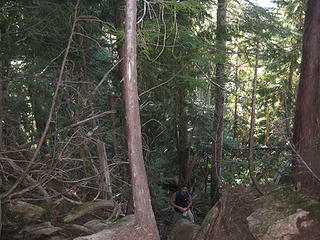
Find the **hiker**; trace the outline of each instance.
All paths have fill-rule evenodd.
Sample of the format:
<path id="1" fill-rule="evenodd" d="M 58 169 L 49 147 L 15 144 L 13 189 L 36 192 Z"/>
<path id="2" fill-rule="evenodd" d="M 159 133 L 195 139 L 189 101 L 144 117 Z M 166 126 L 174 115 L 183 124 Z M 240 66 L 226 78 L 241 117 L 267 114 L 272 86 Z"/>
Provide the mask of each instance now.
<path id="1" fill-rule="evenodd" d="M 176 214 L 175 215 L 175 219 L 177 220 L 178 218 L 185 217 L 193 223 L 194 223 L 194 217 L 190 209 L 190 208 L 192 204 L 192 200 L 191 195 L 188 191 L 188 186 L 184 184 L 184 185 L 181 186 L 180 190 L 172 194 L 172 199 L 170 202 L 170 206 L 171 204 L 174 208 Z"/>

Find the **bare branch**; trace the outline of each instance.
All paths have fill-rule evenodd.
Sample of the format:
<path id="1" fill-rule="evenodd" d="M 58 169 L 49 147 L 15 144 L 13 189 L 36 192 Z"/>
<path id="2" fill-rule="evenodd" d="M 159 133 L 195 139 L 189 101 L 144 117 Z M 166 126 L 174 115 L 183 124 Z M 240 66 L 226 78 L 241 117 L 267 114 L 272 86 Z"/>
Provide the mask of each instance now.
<path id="1" fill-rule="evenodd" d="M 299 162 L 301 162 L 307 169 L 316 180 L 320 183 L 320 177 L 315 174 L 314 172 L 309 166 L 303 158 L 298 152 L 292 143 L 290 141 L 289 145 L 294 152 L 298 158 Z"/>
<path id="2" fill-rule="evenodd" d="M 74 33 L 75 26 L 76 26 L 78 10 L 80 0 L 78 0 L 74 10 L 74 19 L 72 27 L 67 46 L 65 52 L 61 67 L 59 76 L 55 92 L 52 98 L 52 102 L 50 111 L 46 124 L 44 131 L 42 135 L 35 151 L 32 158 L 28 164 L 26 168 L 20 177 L 10 189 L 5 193 L 0 195 L 0 198 L 4 198 L 6 197 L 13 192 L 16 188 L 24 179 L 28 174 L 30 170 L 40 151 L 40 149 L 46 137 L 53 114 L 55 106 L 56 101 L 58 94 L 60 86 L 62 83 L 62 79 L 67 59 L 68 54 L 71 46 L 72 40 Z"/>
<path id="3" fill-rule="evenodd" d="M 140 94 L 139 93 L 139 97 L 140 97 L 145 94 L 151 91 L 153 91 L 153 90 L 166 84 L 173 80 L 176 76 L 172 76 L 170 79 L 165 82 L 162 83 L 149 89 L 145 91 Z M 177 73 L 177 74 L 181 73 L 184 68 L 185 68 L 187 64 L 185 64 Z"/>

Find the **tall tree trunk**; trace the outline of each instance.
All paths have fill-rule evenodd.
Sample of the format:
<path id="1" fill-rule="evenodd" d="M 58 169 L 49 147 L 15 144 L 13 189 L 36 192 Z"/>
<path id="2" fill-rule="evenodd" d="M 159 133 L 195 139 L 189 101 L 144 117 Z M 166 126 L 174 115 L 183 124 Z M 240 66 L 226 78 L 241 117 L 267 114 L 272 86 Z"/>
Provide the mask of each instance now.
<path id="1" fill-rule="evenodd" d="M 176 139 L 177 153 L 179 168 L 179 179 L 178 183 L 179 185 L 183 184 L 187 184 L 188 159 L 188 134 L 187 107 L 187 103 L 186 99 L 187 91 L 185 85 L 181 82 L 177 82 L 176 89 L 177 90 L 176 95 Z"/>
<path id="2" fill-rule="evenodd" d="M 268 103 L 266 103 L 267 107 L 266 105 L 266 119 L 265 134 L 265 145 L 267 145 L 269 141 L 269 133 L 270 117 L 270 112 L 269 108 Z"/>
<path id="3" fill-rule="evenodd" d="M 249 154 L 248 158 L 249 164 L 249 173 L 253 184 L 256 189 L 259 193 L 263 195 L 263 193 L 259 186 L 256 178 L 254 172 L 253 159 L 254 161 L 253 150 L 254 137 L 255 119 L 255 115 L 256 95 L 257 79 L 257 75 L 259 59 L 259 40 L 257 40 L 256 49 L 255 63 L 254 76 L 252 86 L 253 84 L 252 94 L 251 115 L 250 127 L 249 140 Z"/>
<path id="4" fill-rule="evenodd" d="M 121 89 L 122 93 L 121 102 L 121 116 L 122 134 L 121 141 L 122 139 L 123 157 L 124 161 L 127 161 L 128 157 L 127 134 L 126 129 L 125 106 L 124 91 L 125 93 L 124 87 L 124 83 L 125 82 L 121 81 Z M 113 5 L 114 3 L 115 19 L 115 25 L 117 30 L 120 31 L 124 28 L 124 16 L 122 8 L 124 1 L 122 0 L 114 0 Z M 126 163 L 122 168 L 123 175 L 124 181 L 130 184 L 130 166 Z M 128 201 L 126 209 L 126 214 L 132 214 L 134 209 L 133 202 L 133 195 L 131 191 L 129 194 Z M 123 40 L 118 39 L 117 51 L 119 59 L 120 60 L 124 58 L 124 49 Z M 119 64 L 118 73 L 121 79 L 124 75 L 124 60 Z"/>
<path id="5" fill-rule="evenodd" d="M 3 131 L 4 111 L 4 103 L 3 98 L 4 100 L 4 95 L 3 82 L 4 82 L 2 74 L 2 54 L 0 54 L 0 148 L 3 149 L 2 147 L 3 143 Z M 1 39 L 0 37 L 0 41 L 1 43 Z"/>
<path id="6" fill-rule="evenodd" d="M 289 73 L 287 83 L 288 84 L 284 83 L 284 89 L 286 89 L 286 90 L 283 97 L 284 99 L 284 115 L 285 119 L 286 135 L 291 138 L 291 131 L 290 127 L 292 110 L 294 97 L 293 91 L 293 87 L 294 69 L 295 71 L 294 64 L 295 64 L 297 60 L 295 56 L 294 58 L 292 58 L 290 62 Z"/>
<path id="7" fill-rule="evenodd" d="M 127 0 L 126 6 L 125 31 L 125 60 L 124 69 L 125 73 L 124 78 L 125 102 L 127 130 L 128 153 L 131 169 L 131 179 L 133 196 L 135 211 L 135 222 L 141 227 L 148 230 L 150 240 L 156 239 L 160 239 L 154 215 L 152 208 L 150 195 L 144 163 L 142 149 L 141 127 L 140 118 L 138 97 L 137 76 L 136 53 L 136 24 L 137 4 L 136 0 Z"/>
<path id="8" fill-rule="evenodd" d="M 319 146 L 320 134 L 320 129 L 319 125 L 320 121 L 320 90 L 319 77 L 320 39 L 320 0 L 308 0 L 307 9 L 305 17 L 303 41 L 303 47 L 301 67 L 301 72 L 296 107 L 294 122 L 294 133 L 293 140 L 297 151 L 301 158 L 297 157 L 294 163 L 295 182 L 300 182 L 303 190 L 307 191 L 319 196 L 320 192 L 320 184 L 319 180 L 320 176 L 320 150 Z M 302 158 L 305 164 L 303 164 L 301 160 Z"/>
<path id="9" fill-rule="evenodd" d="M 233 134 L 233 140 L 235 141 L 237 137 L 237 133 L 238 117 L 238 94 L 237 96 L 238 91 L 238 87 L 239 83 L 238 78 L 238 53 L 237 56 L 236 68 L 235 77 L 235 96 L 234 113 L 234 117 Z"/>
<path id="10" fill-rule="evenodd" d="M 225 52 L 226 48 L 226 16 L 227 0 L 218 0 L 217 21 L 216 37 L 217 43 L 217 48 L 220 52 L 222 61 L 216 65 L 216 82 L 220 87 L 216 87 L 214 95 L 215 101 L 215 107 L 213 125 L 213 151 L 211 173 L 211 204 L 214 205 L 218 201 L 220 197 L 219 188 L 220 182 L 220 178 L 219 174 L 220 170 L 219 165 L 222 159 L 223 135 L 224 104 L 225 94 L 223 89 L 225 85 L 225 63 L 224 63 L 226 56 Z"/>

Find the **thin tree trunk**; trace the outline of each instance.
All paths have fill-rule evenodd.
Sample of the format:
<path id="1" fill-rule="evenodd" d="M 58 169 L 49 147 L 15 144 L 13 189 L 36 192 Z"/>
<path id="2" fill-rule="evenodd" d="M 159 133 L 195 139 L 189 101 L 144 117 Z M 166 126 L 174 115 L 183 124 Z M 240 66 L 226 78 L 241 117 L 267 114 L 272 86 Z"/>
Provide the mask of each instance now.
<path id="1" fill-rule="evenodd" d="M 0 54 L 0 149 L 3 149 L 2 144 L 3 146 L 3 124 L 2 124 L 4 119 L 3 114 L 4 113 L 3 106 L 3 86 L 2 69 L 2 54 Z M 1 240 L 2 224 L 2 200 L 0 197 L 0 238 Z M 3 191 L 3 189 L 2 180 L 0 176 L 0 190 Z M 0 35 L 0 42 L 2 40 Z"/>
<path id="2" fill-rule="evenodd" d="M 83 141 L 80 130 L 78 135 L 79 135 L 77 140 L 79 147 L 79 154 L 82 161 L 86 177 L 90 177 L 92 175 L 91 172 L 93 172 L 93 167 L 88 157 L 90 151 L 88 146 L 87 141 Z M 87 82 L 88 74 L 87 58 L 86 58 L 84 42 L 83 39 L 83 35 L 78 35 L 80 49 L 82 50 L 81 58 L 82 66 L 82 70 L 83 74 L 81 75 L 81 79 L 83 82 Z M 89 106 L 91 116 L 94 115 L 93 106 L 92 95 L 92 91 L 89 84 L 85 83 L 83 87 L 80 83 L 79 86 L 79 92 L 83 92 L 83 94 L 86 94 L 87 102 Z M 99 162 L 104 161 L 99 158 L 104 154 L 99 152 L 101 149 L 96 141 L 95 146 L 96 152 Z M 78 96 L 78 104 L 80 107 L 83 103 L 83 95 Z M 91 128 L 94 129 L 96 128 L 96 123 L 95 119 L 91 119 Z M 79 110 L 76 110 L 75 116 L 78 118 L 78 122 L 81 119 Z M 79 33 L 82 29 L 79 22 L 77 26 Z M 100 171 L 104 171 L 103 170 L 100 163 Z M 101 184 L 101 180 L 100 183 L 97 184 Z"/>
<path id="3" fill-rule="evenodd" d="M 267 145 L 269 140 L 269 133 L 270 117 L 270 112 L 268 104 L 266 107 L 266 120 L 265 135 L 265 145 Z"/>
<path id="4" fill-rule="evenodd" d="M 144 163 L 142 149 L 141 127 L 138 97 L 137 76 L 136 53 L 136 24 L 137 4 L 136 0 L 127 0 L 126 6 L 125 41 L 125 62 L 124 67 L 125 73 L 124 77 L 125 101 L 127 131 L 128 153 L 131 169 L 131 178 L 133 197 L 135 209 L 135 221 L 141 228 L 148 229 L 150 240 L 156 239 L 160 239 L 154 215 L 152 208 L 150 195 Z"/>
<path id="5" fill-rule="evenodd" d="M 103 192 L 104 198 L 112 198 L 112 188 L 110 174 L 107 160 L 107 156 L 105 147 L 105 143 L 99 140 L 97 140 L 96 147 L 97 145 L 97 150 L 100 166 L 100 171 L 102 171 L 100 180 L 101 189 Z"/>
<path id="6" fill-rule="evenodd" d="M 0 197 L 0 237 L 1 239 L 2 225 L 2 200 Z"/>
<path id="7" fill-rule="evenodd" d="M 183 184 L 187 184 L 188 160 L 188 134 L 187 107 L 187 103 L 186 99 L 187 91 L 185 87 L 186 86 L 181 85 L 182 83 L 180 82 L 176 89 L 177 89 L 176 97 L 177 111 L 176 125 L 177 127 L 177 149 L 178 153 L 179 173 L 179 179 L 178 183 L 179 185 Z"/>
<path id="8" fill-rule="evenodd" d="M 223 130 L 224 108 L 224 104 L 225 94 L 223 89 L 225 85 L 225 60 L 226 40 L 225 42 L 226 34 L 226 16 L 227 0 L 218 0 L 217 21 L 216 37 L 217 41 L 217 47 L 221 53 L 221 57 L 223 58 L 223 62 L 218 63 L 216 66 L 216 82 L 220 87 L 215 87 L 215 107 L 213 125 L 213 151 L 211 173 L 211 204 L 213 205 L 219 200 L 220 196 L 219 190 L 220 182 L 220 168 L 219 166 L 222 159 L 223 137 Z"/>
<path id="9" fill-rule="evenodd" d="M 209 107 L 211 104 L 211 83 L 209 82 L 207 86 L 206 98 L 206 102 Z"/>
<path id="10" fill-rule="evenodd" d="M 112 123 L 112 150 L 113 156 L 116 156 L 117 154 L 117 149 L 116 132 L 116 126 L 115 113 L 111 115 Z M 114 98 L 116 98 L 112 95 L 109 95 L 109 109 L 110 111 L 114 111 Z"/>
<path id="11" fill-rule="evenodd" d="M 248 159 L 249 163 L 249 173 L 253 184 L 256 189 L 259 193 L 263 195 L 263 193 L 259 186 L 256 178 L 254 174 L 253 159 L 254 161 L 253 150 L 254 137 L 255 119 L 255 113 L 256 95 L 257 79 L 257 75 L 259 60 L 259 43 L 257 39 L 256 51 L 255 62 L 254 76 L 252 86 L 253 84 L 252 94 L 251 115 L 250 127 L 249 138 L 249 155 Z"/>
<path id="12" fill-rule="evenodd" d="M 320 130 L 319 126 L 320 106 L 320 96 L 319 69 L 320 47 L 320 0 L 308 0 L 307 9 L 305 17 L 303 41 L 303 47 L 301 67 L 301 72 L 296 107 L 294 122 L 294 133 L 293 140 L 297 151 L 305 163 L 318 178 L 320 177 L 320 152 L 319 148 Z M 302 190 L 320 195 L 320 184 L 310 173 L 310 172 L 302 162 L 297 158 L 294 162 L 294 170 L 296 182 L 301 182 Z"/>
<path id="13" fill-rule="evenodd" d="M 3 140 L 3 131 L 4 111 L 4 100 L 3 102 L 4 96 L 3 82 L 2 69 L 2 54 L 0 54 L 0 147 L 2 150 Z M 0 41 L 1 43 L 1 39 L 0 37 Z M 0 233 L 1 235 L 1 231 Z"/>
<path id="14" fill-rule="evenodd" d="M 238 116 L 238 111 L 237 113 L 238 107 L 238 94 L 237 96 L 238 90 L 238 59 L 238 54 L 237 56 L 236 70 L 235 75 L 235 96 L 234 113 L 234 117 L 233 134 L 233 140 L 235 141 L 237 136 L 237 132 Z"/>
<path id="15" fill-rule="evenodd" d="M 284 94 L 284 109 L 285 119 L 286 135 L 291 138 L 291 131 L 290 127 L 292 110 L 292 104 L 294 95 L 293 92 L 292 85 L 293 87 L 294 69 L 294 63 L 298 60 L 295 58 L 291 60 L 289 70 L 289 74 L 287 82 L 287 86 L 284 82 L 284 89 L 286 89 L 285 93 Z"/>

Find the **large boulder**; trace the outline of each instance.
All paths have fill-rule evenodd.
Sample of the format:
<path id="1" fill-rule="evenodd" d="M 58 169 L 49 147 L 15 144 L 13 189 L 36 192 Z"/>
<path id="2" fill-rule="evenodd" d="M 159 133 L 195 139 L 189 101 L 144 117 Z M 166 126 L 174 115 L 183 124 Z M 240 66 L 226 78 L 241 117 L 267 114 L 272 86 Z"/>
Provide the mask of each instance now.
<path id="1" fill-rule="evenodd" d="M 298 222 L 299 218 L 304 219 L 302 226 L 309 227 L 312 223 L 313 225 L 313 220 L 308 221 L 305 217 L 310 213 L 304 210 L 300 210 L 296 213 L 288 216 L 284 218 L 279 220 L 269 227 L 269 228 L 266 234 L 262 239 L 263 240 L 274 240 L 281 239 L 292 240 L 295 236 L 299 235 Z"/>
<path id="2" fill-rule="evenodd" d="M 18 220 L 24 221 L 24 223 L 35 222 L 43 216 L 43 215 L 46 211 L 43 208 L 23 201 L 17 200 L 14 200 L 10 201 L 5 205 L 6 211 L 7 214 L 14 218 Z"/>
<path id="3" fill-rule="evenodd" d="M 134 215 L 129 215 L 125 217 L 120 219 L 116 222 L 107 226 L 105 229 L 94 234 L 89 235 L 75 238 L 74 240 L 109 240 L 118 239 L 117 234 L 119 236 L 121 231 L 125 229 L 129 228 L 134 225 L 134 221 L 135 219 Z M 127 234 L 127 236 L 130 236 L 130 235 Z M 127 238 L 130 239 L 129 237 Z"/>
<path id="4" fill-rule="evenodd" d="M 246 219 L 252 211 L 252 207 L 251 206 L 254 199 L 256 198 L 252 190 L 247 188 L 240 187 L 236 188 L 226 189 L 219 201 L 215 205 L 208 213 L 201 226 L 201 229 L 198 233 L 192 240 L 249 240 L 255 240 L 254 236 L 253 236 L 248 227 Z"/>
<path id="5" fill-rule="evenodd" d="M 266 193 L 264 196 L 258 196 L 254 189 L 241 187 L 226 189 L 223 195 L 217 203 L 208 213 L 201 226 L 200 230 L 192 240 L 274 240 L 320 240 L 320 233 L 319 229 L 320 223 L 320 203 L 312 200 L 296 191 L 290 186 L 281 186 L 267 185 L 262 187 Z"/>
<path id="6" fill-rule="evenodd" d="M 22 239 L 43 239 L 46 237 L 51 236 L 58 232 L 62 230 L 62 228 L 57 227 L 53 226 L 50 222 L 44 222 L 42 223 L 41 223 L 24 227 L 19 233 L 25 237 Z"/>
<path id="7" fill-rule="evenodd" d="M 191 240 L 195 237 L 198 232 L 200 228 L 200 226 L 195 224 L 184 218 L 180 218 L 175 224 L 168 238 L 168 240 Z"/>
<path id="8" fill-rule="evenodd" d="M 305 239 L 320 239 L 320 232 L 316 229 L 319 224 L 320 212 L 311 214 L 312 208 L 309 206 L 316 206 L 320 203 L 316 203 L 307 197 L 302 195 L 289 186 L 280 186 L 265 195 L 257 199 L 252 206 L 254 210 L 247 218 L 249 229 L 257 240 L 276 240 L 280 239 L 282 240 Z"/>

